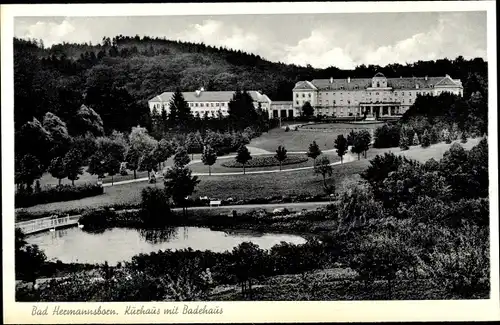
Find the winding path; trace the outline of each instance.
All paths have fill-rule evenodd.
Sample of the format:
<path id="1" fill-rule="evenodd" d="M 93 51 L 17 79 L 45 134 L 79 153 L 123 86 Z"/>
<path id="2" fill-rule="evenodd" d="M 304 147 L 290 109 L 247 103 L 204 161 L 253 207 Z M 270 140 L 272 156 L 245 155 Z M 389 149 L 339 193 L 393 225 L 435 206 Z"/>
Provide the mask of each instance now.
<path id="1" fill-rule="evenodd" d="M 235 172 L 215 173 L 213 172 L 209 175 L 209 173 L 192 173 L 193 176 L 225 176 L 244 175 L 261 174 L 266 174 L 286 172 L 292 172 L 304 170 L 313 169 L 313 166 L 309 166 L 305 167 L 301 167 L 284 169 L 281 170 L 277 169 L 272 170 L 252 171 L 247 171 L 243 174 L 243 171 Z M 107 187 L 138 182 L 148 181 L 147 177 L 123 181 L 115 182 L 113 184 L 107 183 L 103 184 L 103 187 Z M 356 160 L 355 156 L 348 151 L 344 157 L 343 163 L 348 163 Z M 218 159 L 226 159 L 235 158 L 237 155 L 230 155 L 218 157 Z M 254 156 L 265 155 L 271 154 L 265 150 L 259 149 L 267 152 L 255 153 L 251 154 Z M 194 160 L 189 162 L 187 166 L 194 164 L 203 162 L 200 160 Z M 288 154 L 306 154 L 306 151 L 298 151 L 296 152 L 288 152 Z M 330 166 L 340 165 L 342 163 L 338 160 L 337 162 L 331 163 Z M 325 150 L 322 152 L 334 152 L 336 149 L 330 149 L 329 150 Z M 157 174 L 156 178 L 163 178 L 163 174 Z"/>

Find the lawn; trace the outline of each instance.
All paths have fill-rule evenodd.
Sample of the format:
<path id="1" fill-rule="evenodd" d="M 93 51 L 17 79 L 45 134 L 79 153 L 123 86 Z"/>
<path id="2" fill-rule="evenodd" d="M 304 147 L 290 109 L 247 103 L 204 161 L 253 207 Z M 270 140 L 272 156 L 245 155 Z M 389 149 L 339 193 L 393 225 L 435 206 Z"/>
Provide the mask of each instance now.
<path id="1" fill-rule="evenodd" d="M 238 168 L 228 167 L 222 166 L 223 163 L 233 159 L 234 162 L 235 157 L 219 157 L 215 163 L 211 168 L 212 173 L 242 172 L 244 168 Z M 314 163 L 313 159 L 307 159 L 309 160 L 299 163 L 291 164 L 282 166 L 282 170 L 289 169 L 307 167 L 313 167 Z M 208 166 L 207 166 L 200 162 L 196 162 L 188 166 L 192 171 L 196 173 L 208 173 Z M 248 167 L 247 165 L 246 171 L 248 171 L 279 170 L 279 166 L 257 167 Z M 332 163 L 341 160 L 335 152 L 327 152 L 322 154 L 323 155 L 327 156 Z M 274 153 L 269 155 L 258 156 L 260 157 L 267 156 L 274 156 Z M 320 156 L 316 159 L 318 160 L 322 157 Z M 306 156 L 304 153 L 303 155 L 305 158 Z"/>
<path id="2" fill-rule="evenodd" d="M 237 199 L 244 199 L 258 198 L 277 195 L 288 195 L 309 194 L 314 195 L 323 193 L 322 177 L 314 175 L 313 170 L 309 169 L 293 172 L 287 172 L 268 174 L 213 176 L 199 176 L 201 181 L 197 187 L 194 196 L 208 196 L 224 199 L 230 197 Z M 16 210 L 16 212 L 41 213 L 60 213 L 71 210 L 89 208 L 97 208 L 122 204 L 140 204 L 141 189 L 150 186 L 155 186 L 144 181 L 140 182 L 105 187 L 104 194 L 75 201 L 57 202 L 30 207 Z M 332 180 L 339 182 L 346 177 L 362 172 L 368 164 L 368 160 L 360 160 L 348 164 L 333 166 Z M 156 186 L 163 189 L 163 183 L 160 179 Z"/>
<path id="3" fill-rule="evenodd" d="M 237 199 L 244 199 L 258 198 L 276 195 L 292 195 L 307 194 L 314 195 L 323 193 L 322 182 L 322 177 L 314 175 L 313 169 L 267 174 L 234 175 L 218 176 L 199 176 L 201 181 L 194 196 L 209 196 L 224 199 L 230 197 Z M 121 204 L 140 204 L 140 195 L 143 188 L 150 186 L 155 186 L 144 181 L 106 187 L 103 195 L 73 201 L 49 203 L 16 210 L 32 213 L 59 212 L 88 208 L 96 208 Z M 352 179 L 352 176 L 365 170 L 369 164 L 369 160 L 378 154 L 382 154 L 389 151 L 395 153 L 401 153 L 399 148 L 381 149 L 373 149 L 368 150 L 367 159 L 357 160 L 346 164 L 333 166 L 333 173 L 332 178 L 338 185 L 346 178 Z M 423 162 L 431 158 L 439 160 L 452 144 L 439 143 L 427 148 L 422 148 L 417 145 L 402 153 L 408 157 Z M 480 138 L 470 139 L 466 144 L 462 144 L 465 149 L 470 149 L 480 141 Z M 207 172 L 207 167 L 200 163 L 196 163 L 191 166 L 194 171 Z M 220 167 L 213 167 L 214 172 L 219 168 L 224 168 L 224 172 L 236 170 L 220 166 L 220 158 L 218 162 Z M 160 179 L 156 186 L 163 187 L 163 183 Z M 312 159 L 306 163 L 312 166 Z M 285 168 L 292 168 L 290 165 Z"/>
<path id="4" fill-rule="evenodd" d="M 259 137 L 252 139 L 249 146 L 260 148 L 274 153 L 279 145 L 284 146 L 290 152 L 296 151 L 301 152 L 306 152 L 313 141 L 316 141 L 321 150 L 334 149 L 334 141 L 337 134 L 319 131 L 297 131 L 291 130 L 287 132 L 283 129 L 276 128 L 269 131 L 270 132 L 265 133 Z"/>

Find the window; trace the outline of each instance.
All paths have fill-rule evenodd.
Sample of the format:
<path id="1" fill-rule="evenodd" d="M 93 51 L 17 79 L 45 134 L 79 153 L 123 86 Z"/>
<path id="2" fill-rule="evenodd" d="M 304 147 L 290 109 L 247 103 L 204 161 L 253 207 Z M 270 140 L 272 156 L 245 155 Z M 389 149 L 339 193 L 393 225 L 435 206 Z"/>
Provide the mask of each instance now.
<path id="1" fill-rule="evenodd" d="M 309 92 L 308 97 L 311 98 L 311 94 Z"/>
<path id="2" fill-rule="evenodd" d="M 404 96 L 404 92 L 402 92 L 401 95 Z"/>
<path id="3" fill-rule="evenodd" d="M 195 103 L 195 107 L 198 107 L 198 103 Z"/>
<path id="4" fill-rule="evenodd" d="M 299 96 L 298 92 L 297 94 L 296 92 L 296 98 L 300 97 Z"/>
<path id="5" fill-rule="evenodd" d="M 214 103 L 211 103 L 211 107 L 214 107 Z"/>
<path id="6" fill-rule="evenodd" d="M 334 106 L 336 103 L 336 101 L 334 99 L 333 102 Z"/>
<path id="7" fill-rule="evenodd" d="M 221 103 L 221 106 L 224 106 L 222 107 L 226 106 L 226 103 Z"/>
<path id="8" fill-rule="evenodd" d="M 200 107 L 204 107 L 204 103 L 200 103 Z"/>
<path id="9" fill-rule="evenodd" d="M 379 95 L 379 92 L 376 92 L 376 95 Z"/>
<path id="10" fill-rule="evenodd" d="M 349 103 L 347 104 L 350 104 L 350 100 L 346 101 Z"/>
<path id="11" fill-rule="evenodd" d="M 219 104 L 219 103 L 215 103 L 215 104 L 218 108 Z"/>
<path id="12" fill-rule="evenodd" d="M 397 96 L 397 92 L 395 92 L 394 95 Z"/>
<path id="13" fill-rule="evenodd" d="M 302 94 L 302 97 L 305 98 L 305 94 Z"/>
<path id="14" fill-rule="evenodd" d="M 299 105 L 299 101 L 296 101 L 296 105 Z"/>
<path id="15" fill-rule="evenodd" d="M 377 87 L 380 87 L 380 83 L 378 81 L 377 83 Z"/>
<path id="16" fill-rule="evenodd" d="M 412 99 L 409 99 L 409 103 L 412 103 Z"/>

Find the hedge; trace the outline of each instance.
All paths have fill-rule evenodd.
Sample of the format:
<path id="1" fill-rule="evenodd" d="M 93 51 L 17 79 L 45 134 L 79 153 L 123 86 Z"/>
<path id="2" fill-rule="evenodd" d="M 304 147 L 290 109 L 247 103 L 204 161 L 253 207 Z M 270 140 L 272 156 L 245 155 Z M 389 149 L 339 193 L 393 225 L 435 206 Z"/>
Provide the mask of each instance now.
<path id="1" fill-rule="evenodd" d="M 279 166 L 280 164 L 278 160 L 273 156 L 267 156 L 263 157 L 254 157 L 246 163 L 245 167 L 247 168 L 266 167 Z M 308 157 L 301 155 L 289 155 L 282 163 L 282 165 L 286 165 L 302 163 L 307 161 Z M 225 162 L 221 164 L 223 167 L 234 168 L 242 168 L 243 166 L 242 164 L 234 160 L 230 160 L 232 161 Z"/>
<path id="2" fill-rule="evenodd" d="M 76 186 L 68 185 L 61 185 L 54 187 L 50 187 L 39 192 L 32 192 L 20 191 L 15 194 L 15 207 L 17 208 L 28 207 L 40 204 L 65 201 L 76 200 L 92 196 L 96 196 L 104 193 L 102 185 L 94 184 L 84 184 Z"/>

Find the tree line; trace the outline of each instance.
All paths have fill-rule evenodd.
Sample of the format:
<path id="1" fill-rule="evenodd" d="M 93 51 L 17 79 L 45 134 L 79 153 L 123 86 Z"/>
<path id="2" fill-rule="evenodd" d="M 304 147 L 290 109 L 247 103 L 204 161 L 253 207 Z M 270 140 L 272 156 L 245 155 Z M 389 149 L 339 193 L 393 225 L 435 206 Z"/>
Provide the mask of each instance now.
<path id="1" fill-rule="evenodd" d="M 420 61 L 407 65 L 393 64 L 383 67 L 372 65 L 361 65 L 352 70 L 343 70 L 333 67 L 318 69 L 309 66 L 303 67 L 270 62 L 256 55 L 198 44 L 146 37 L 131 37 L 119 36 L 112 39 L 105 38 L 100 45 L 59 43 L 47 49 L 37 40 L 14 39 L 14 66 L 15 126 L 19 127 L 34 117 L 40 120 L 46 112 L 52 112 L 65 122 L 76 113 L 82 104 L 93 108 L 103 118 L 106 135 L 114 130 L 125 132 L 139 123 L 151 131 L 151 116 L 147 104 L 149 99 L 166 91 L 174 92 L 178 87 L 184 91 L 193 91 L 202 87 L 208 90 L 228 90 L 245 89 L 260 90 L 274 100 L 291 100 L 292 90 L 297 81 L 323 78 L 372 77 L 378 70 L 389 77 L 410 76 L 440 76 L 450 74 L 464 82 L 464 94 L 467 98 L 487 81 L 487 63 L 480 59 L 465 60 L 462 56 L 452 60 Z"/>

